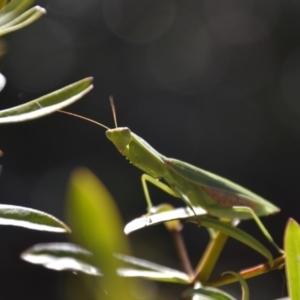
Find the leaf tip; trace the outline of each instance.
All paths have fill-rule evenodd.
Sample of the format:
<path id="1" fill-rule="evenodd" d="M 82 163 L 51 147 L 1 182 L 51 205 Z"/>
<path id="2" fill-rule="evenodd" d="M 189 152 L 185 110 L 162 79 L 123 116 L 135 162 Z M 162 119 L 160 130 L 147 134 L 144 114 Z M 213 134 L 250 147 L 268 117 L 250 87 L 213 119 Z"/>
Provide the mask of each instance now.
<path id="1" fill-rule="evenodd" d="M 295 221 L 296 220 L 290 217 L 288 220 L 288 223 L 298 223 Z"/>
<path id="2" fill-rule="evenodd" d="M 38 11 L 43 14 L 46 14 L 47 13 L 46 9 L 40 6 L 35 6 L 34 8 Z"/>
<path id="3" fill-rule="evenodd" d="M 66 228 L 66 233 L 71 234 L 72 232 L 71 228 L 65 224 L 64 223 L 65 230 Z"/>
<path id="4" fill-rule="evenodd" d="M 87 77 L 85 80 L 91 83 L 93 82 L 94 78 L 95 77 L 89 76 L 91 77 Z"/>

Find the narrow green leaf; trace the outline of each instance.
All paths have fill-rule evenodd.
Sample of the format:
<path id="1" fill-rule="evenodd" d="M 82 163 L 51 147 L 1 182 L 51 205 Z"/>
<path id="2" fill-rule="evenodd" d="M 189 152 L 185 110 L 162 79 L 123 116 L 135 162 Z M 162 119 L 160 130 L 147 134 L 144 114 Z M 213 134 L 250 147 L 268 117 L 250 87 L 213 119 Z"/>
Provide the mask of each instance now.
<path id="1" fill-rule="evenodd" d="M 6 23 L 2 26 L 0 28 L 0 36 L 2 36 L 9 33 L 23 28 L 29 25 L 37 20 L 45 14 L 46 14 L 46 10 L 40 6 L 36 6 L 28 10 L 19 16 L 15 17 L 12 21 Z"/>
<path id="2" fill-rule="evenodd" d="M 154 281 L 167 282 L 171 283 L 184 284 L 189 284 L 190 280 L 187 274 L 183 273 L 179 275 L 178 271 L 167 273 L 163 273 L 156 271 L 143 270 L 128 268 L 119 268 L 117 271 L 118 275 L 123 277 L 132 278 L 142 278 Z"/>
<path id="3" fill-rule="evenodd" d="M 234 238 L 247 245 L 267 258 L 271 262 L 273 259 L 271 252 L 256 239 L 248 234 L 244 231 L 240 229 L 225 223 L 219 220 L 208 217 L 205 216 L 205 211 L 196 209 L 197 219 L 194 214 L 189 207 L 181 208 L 166 212 L 159 213 L 155 213 L 150 215 L 145 215 L 130 222 L 125 226 L 124 231 L 127 234 L 139 229 L 146 227 L 173 220 L 185 219 L 189 219 L 194 222 L 199 223 L 199 221 L 202 226 L 223 232 L 229 236 Z"/>
<path id="4" fill-rule="evenodd" d="M 150 226 L 174 220 L 186 219 L 189 218 L 194 217 L 196 212 L 197 217 L 198 216 L 205 215 L 206 211 L 201 208 L 197 207 L 194 208 L 195 212 L 195 213 L 188 207 L 184 207 L 186 208 L 179 208 L 168 211 L 161 212 L 150 214 L 152 215 L 145 215 L 135 219 L 128 223 L 126 225 L 124 229 L 125 234 L 129 234 L 134 231 Z M 159 209 L 153 208 L 153 211 L 158 210 L 159 212 Z"/>
<path id="5" fill-rule="evenodd" d="M 12 0 L 6 4 L 0 11 L 0 26 L 12 20 L 22 13 L 34 3 L 34 0 Z"/>
<path id="6" fill-rule="evenodd" d="M 224 233 L 231 237 L 236 239 L 241 242 L 253 249 L 267 258 L 270 263 L 273 261 L 273 257 L 270 251 L 262 244 L 256 239 L 244 231 L 236 227 L 234 227 L 219 220 L 208 218 L 201 217 L 200 220 L 201 225 L 205 226 L 206 227 L 215 229 Z"/>
<path id="7" fill-rule="evenodd" d="M 20 13 L 24 11 L 34 3 L 34 0 L 10 0 L 0 11 L 0 13 L 4 13 L 13 12 Z"/>
<path id="8" fill-rule="evenodd" d="M 230 274 L 236 277 L 240 283 L 241 284 L 242 292 L 242 300 L 249 300 L 250 298 L 250 294 L 248 285 L 245 279 L 240 275 L 236 272 L 230 271 L 226 271 L 228 272 L 224 272 L 222 275 Z"/>
<path id="9" fill-rule="evenodd" d="M 0 30 L 2 30 L 6 28 L 11 27 L 15 25 L 17 25 L 25 21 L 26 20 L 38 9 L 42 10 L 45 14 L 46 12 L 47 11 L 43 8 L 39 6 L 35 6 L 27 10 L 21 14 L 17 16 L 10 21 L 1 26 L 0 25 Z"/>
<path id="10" fill-rule="evenodd" d="M 186 275 L 185 273 L 175 270 L 171 268 L 166 267 L 159 264 L 154 263 L 147 260 L 142 259 L 135 257 L 130 256 L 122 254 L 115 254 L 114 256 L 123 261 L 129 264 L 143 268 L 164 273 L 177 272 L 182 275 Z"/>
<path id="11" fill-rule="evenodd" d="M 118 274 L 125 277 L 141 277 L 150 279 L 154 280 L 170 282 L 179 283 L 185 283 L 185 284 L 190 282 L 190 278 L 186 273 L 157 264 L 149 261 L 134 257 L 126 255 L 120 254 L 115 254 L 115 257 L 127 263 L 146 270 L 127 268 L 119 269 Z"/>
<path id="12" fill-rule="evenodd" d="M 100 290 L 106 290 L 110 299 L 120 299 L 125 300 L 132 299 L 127 280 L 118 276 L 116 270 L 122 267 L 123 263 L 114 257 L 113 253 L 120 253 L 129 254 L 129 245 L 126 237 L 122 231 L 122 221 L 116 206 L 111 195 L 99 180 L 88 169 L 78 169 L 71 177 L 68 192 L 67 210 L 70 222 L 74 233 L 74 237 L 77 243 L 83 246 L 94 254 L 94 265 L 101 270 L 104 275 L 99 282 Z M 96 297 L 101 297 L 97 293 Z M 136 285 L 132 281 L 131 284 Z"/>
<path id="13" fill-rule="evenodd" d="M 101 272 L 92 263 L 92 253 L 83 248 L 73 244 L 67 243 L 50 243 L 46 244 L 38 244 L 26 250 L 21 254 L 21 258 L 29 263 L 41 265 L 46 268 L 58 271 L 65 271 L 65 270 L 85 273 L 86 274 L 100 276 Z"/>
<path id="14" fill-rule="evenodd" d="M 0 111 L 0 124 L 8 123 L 21 122 L 26 121 L 44 116 L 50 114 L 67 106 L 73 103 L 78 100 L 90 91 L 93 87 L 92 82 L 92 78 L 86 78 L 56 91 L 39 98 L 18 106 L 4 110 Z"/>
<path id="15" fill-rule="evenodd" d="M 291 300 L 300 300 L 300 287 L 299 289 L 300 283 L 300 227 L 298 223 L 294 220 L 291 217 L 288 221 L 285 231 L 284 240 L 284 248 L 286 255 L 286 273 L 288 281 L 288 290 Z"/>
<path id="16" fill-rule="evenodd" d="M 209 287 L 200 287 L 202 288 L 197 288 L 186 291 L 183 295 L 184 297 L 199 296 L 203 296 L 199 298 L 196 299 L 210 300 L 236 300 L 236 299 L 227 293 L 221 290 L 215 288 Z"/>
<path id="17" fill-rule="evenodd" d="M 8 225 L 22 227 L 29 229 L 44 231 L 57 232 L 71 232 L 70 228 L 65 224 L 61 221 L 49 214 L 33 209 L 19 206 L 0 204 L 0 225 Z"/>

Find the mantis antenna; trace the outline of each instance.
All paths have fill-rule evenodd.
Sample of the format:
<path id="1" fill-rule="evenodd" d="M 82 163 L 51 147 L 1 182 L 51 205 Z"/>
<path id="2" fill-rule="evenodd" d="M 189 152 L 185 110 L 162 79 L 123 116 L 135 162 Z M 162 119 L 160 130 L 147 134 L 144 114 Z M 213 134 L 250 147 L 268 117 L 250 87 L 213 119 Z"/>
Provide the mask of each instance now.
<path id="1" fill-rule="evenodd" d="M 59 110 L 58 111 L 58 112 L 69 115 L 75 117 L 82 119 L 95 124 L 100 126 L 108 130 L 110 129 L 110 128 L 101 123 L 86 117 L 73 113 L 67 111 Z"/>
<path id="2" fill-rule="evenodd" d="M 115 128 L 119 127 L 117 126 L 117 122 L 116 111 L 113 98 L 112 94 L 109 98 L 111 107 L 112 109 L 113 116 L 115 125 Z"/>
<path id="3" fill-rule="evenodd" d="M 79 118 L 80 119 L 82 119 L 95 124 L 104 128 L 108 130 L 110 129 L 110 128 L 101 123 L 86 117 L 73 113 L 61 110 L 57 110 L 57 112 L 58 112 L 68 115 Z M 43 107 L 37 100 L 36 103 L 40 108 L 44 108 Z"/>

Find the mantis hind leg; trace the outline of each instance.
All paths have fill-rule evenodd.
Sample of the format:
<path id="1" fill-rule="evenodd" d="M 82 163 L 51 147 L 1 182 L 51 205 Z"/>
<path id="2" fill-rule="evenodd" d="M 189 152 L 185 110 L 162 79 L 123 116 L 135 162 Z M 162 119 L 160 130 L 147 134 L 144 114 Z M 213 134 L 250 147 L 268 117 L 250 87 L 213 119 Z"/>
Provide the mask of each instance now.
<path id="1" fill-rule="evenodd" d="M 275 247 L 279 253 L 284 253 L 284 251 L 276 244 L 268 231 L 261 221 L 257 215 L 251 208 L 242 206 L 235 206 L 231 208 L 236 212 L 241 213 L 246 213 L 250 214 L 255 221 L 258 226 L 264 235 L 269 241 Z"/>
<path id="2" fill-rule="evenodd" d="M 146 200 L 148 207 L 148 211 L 149 213 L 153 213 L 153 205 L 151 200 L 149 191 L 147 183 L 149 182 L 152 183 L 152 184 L 165 192 L 170 195 L 177 198 L 181 198 L 180 194 L 178 193 L 174 190 L 172 188 L 147 174 L 143 174 L 141 178 L 142 182 L 142 184 Z"/>

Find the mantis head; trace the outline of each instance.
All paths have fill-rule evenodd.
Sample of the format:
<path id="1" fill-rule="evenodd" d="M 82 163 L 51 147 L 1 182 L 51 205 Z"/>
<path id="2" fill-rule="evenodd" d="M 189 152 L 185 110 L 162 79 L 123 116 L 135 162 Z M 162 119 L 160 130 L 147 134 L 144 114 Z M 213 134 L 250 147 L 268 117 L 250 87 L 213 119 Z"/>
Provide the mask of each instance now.
<path id="1" fill-rule="evenodd" d="M 72 113 L 60 110 L 59 112 L 88 121 L 102 127 L 106 129 L 106 135 L 109 140 L 113 143 L 120 153 L 126 157 L 134 165 L 155 178 L 161 178 L 165 172 L 165 165 L 163 160 L 163 156 L 160 154 L 153 148 L 144 140 L 135 134 L 127 127 L 118 127 L 116 115 L 115 108 L 112 97 L 110 97 L 110 101 L 114 118 L 115 128 L 110 128 L 101 123 L 95 121 L 91 119 Z"/>
<path id="2" fill-rule="evenodd" d="M 126 127 L 116 127 L 118 128 L 109 129 L 106 131 L 106 135 L 109 140 L 115 145 L 119 152 L 120 152 L 123 154 L 126 147 L 130 142 L 132 135 L 130 129 Z"/>
<path id="3" fill-rule="evenodd" d="M 126 148 L 130 142 L 132 137 L 132 134 L 129 128 L 125 127 L 119 127 L 118 128 L 115 108 L 112 96 L 110 96 L 110 100 L 115 126 L 115 128 L 110 128 L 101 123 L 95 121 L 77 114 L 72 113 L 65 111 L 59 110 L 59 112 L 79 118 L 95 124 L 102 127 L 106 129 L 106 135 L 109 140 L 113 142 L 113 143 L 121 154 L 124 154 L 124 152 Z"/>

